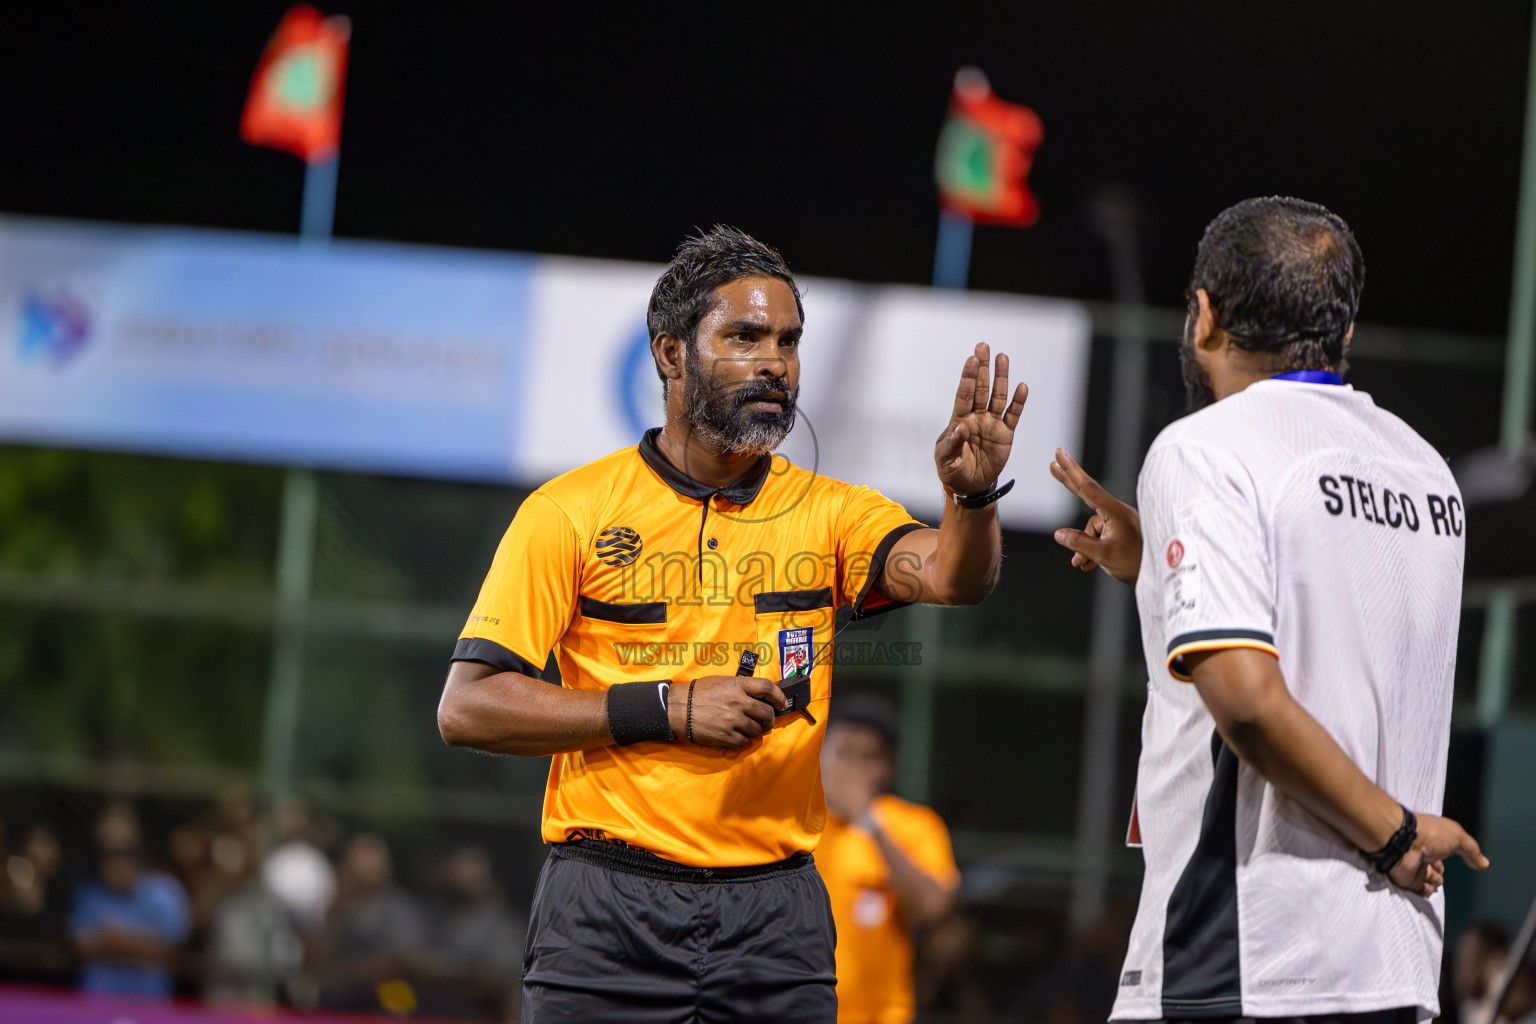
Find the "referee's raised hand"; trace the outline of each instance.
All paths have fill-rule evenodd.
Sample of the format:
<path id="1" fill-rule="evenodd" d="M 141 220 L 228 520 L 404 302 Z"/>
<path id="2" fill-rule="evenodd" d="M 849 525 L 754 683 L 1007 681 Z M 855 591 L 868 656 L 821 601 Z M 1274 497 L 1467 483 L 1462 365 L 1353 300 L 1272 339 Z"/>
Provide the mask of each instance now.
<path id="1" fill-rule="evenodd" d="M 1020 382 L 1009 401 L 1009 360 L 1004 353 L 996 357 L 995 374 L 989 374 L 990 350 L 987 344 L 979 342 L 963 368 L 950 420 L 936 442 L 935 459 L 941 482 L 954 494 L 973 495 L 985 492 L 995 484 L 1007 462 L 1017 425 L 1028 394 L 1028 386 Z"/>
<path id="2" fill-rule="evenodd" d="M 730 676 L 706 676 L 693 680 L 691 700 L 691 738 L 688 701 L 671 698 L 668 703 L 669 721 L 675 735 L 704 746 L 740 748 L 772 729 L 776 713 L 787 708 L 786 699 L 778 686 L 766 678 Z M 683 689 L 677 688 L 672 693 L 681 695 Z"/>

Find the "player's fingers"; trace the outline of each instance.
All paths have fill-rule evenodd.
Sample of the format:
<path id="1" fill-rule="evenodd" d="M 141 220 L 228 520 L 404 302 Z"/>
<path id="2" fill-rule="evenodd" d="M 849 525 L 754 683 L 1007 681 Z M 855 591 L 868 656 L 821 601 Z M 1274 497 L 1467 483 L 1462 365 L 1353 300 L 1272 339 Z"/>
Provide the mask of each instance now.
<path id="1" fill-rule="evenodd" d="M 1090 476 L 1062 449 L 1058 448 L 1050 469 L 1052 476 L 1072 493 L 1091 507 L 1097 509 L 1101 508 L 1109 494 Z"/>
<path id="2" fill-rule="evenodd" d="M 765 702 L 780 712 L 787 709 L 787 700 L 779 686 L 765 678 L 754 677 L 744 681 L 744 691 L 760 703 Z"/>
<path id="3" fill-rule="evenodd" d="M 1095 561 L 1099 561 L 1105 546 L 1104 542 L 1089 536 L 1082 531 L 1069 528 L 1062 528 L 1055 531 L 1054 536 L 1055 541 L 1061 546 Z"/>
<path id="4" fill-rule="evenodd" d="M 1028 385 L 1022 382 L 1015 389 L 1013 399 L 1003 414 L 1003 420 L 1008 429 L 1015 429 L 1028 398 Z"/>
<path id="5" fill-rule="evenodd" d="M 1104 532 L 1105 520 L 1101 515 L 1095 513 L 1088 521 L 1084 528 L 1084 533 L 1093 538 L 1101 538 Z"/>
<path id="6" fill-rule="evenodd" d="M 1000 352 L 995 358 L 993 380 L 987 411 L 994 416 L 1002 416 L 1007 406 L 1009 395 L 1009 361 L 1007 355 Z"/>
<path id="7" fill-rule="evenodd" d="M 973 394 L 973 406 L 971 411 L 984 412 L 987 406 L 991 376 L 990 371 L 990 350 L 986 343 L 977 343 L 975 354 L 978 361 L 976 384 Z"/>
<path id="8" fill-rule="evenodd" d="M 963 367 L 952 410 L 952 420 L 967 414 L 973 410 L 975 399 L 979 361 L 974 355 L 968 357 Z"/>
<path id="9" fill-rule="evenodd" d="M 1491 862 L 1482 852 L 1478 843 L 1471 835 L 1463 832 L 1461 841 L 1458 845 L 1456 852 L 1467 864 L 1476 870 L 1485 870 Z"/>

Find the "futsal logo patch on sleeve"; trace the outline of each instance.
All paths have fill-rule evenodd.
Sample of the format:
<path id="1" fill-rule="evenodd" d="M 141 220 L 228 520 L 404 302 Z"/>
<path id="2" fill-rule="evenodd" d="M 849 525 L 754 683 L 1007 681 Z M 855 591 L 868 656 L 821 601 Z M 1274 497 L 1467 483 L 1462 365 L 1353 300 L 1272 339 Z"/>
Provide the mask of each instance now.
<path id="1" fill-rule="evenodd" d="M 784 694 L 788 705 L 782 715 L 804 710 L 810 699 L 810 679 L 814 664 L 814 627 L 778 630 L 778 650 L 780 666 L 780 687 Z"/>

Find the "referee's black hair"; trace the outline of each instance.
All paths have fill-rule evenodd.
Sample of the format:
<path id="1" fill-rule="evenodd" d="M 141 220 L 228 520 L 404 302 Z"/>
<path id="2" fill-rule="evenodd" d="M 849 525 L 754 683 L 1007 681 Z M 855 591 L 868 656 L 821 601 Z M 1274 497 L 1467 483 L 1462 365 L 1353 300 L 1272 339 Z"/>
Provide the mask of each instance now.
<path id="1" fill-rule="evenodd" d="M 1192 315 L 1198 315 L 1197 288 L 1207 290 L 1217 325 L 1238 348 L 1271 354 L 1277 371 L 1333 368 L 1343 373 L 1346 339 L 1357 313 L 1366 270 L 1360 248 L 1346 222 L 1321 205 L 1290 197 L 1272 196 L 1245 200 L 1221 212 L 1207 227 L 1199 246 L 1186 296 Z"/>
<path id="2" fill-rule="evenodd" d="M 713 306 L 715 290 L 732 281 L 749 277 L 775 278 L 787 284 L 793 293 L 802 323 L 805 317 L 800 292 L 784 259 L 776 250 L 734 227 L 717 224 L 707 232 L 701 232 L 685 239 L 653 288 L 647 308 L 647 328 L 651 341 L 663 333 L 683 341 L 689 352 L 695 350 L 697 325 Z M 665 389 L 669 383 L 658 364 L 657 371 Z"/>

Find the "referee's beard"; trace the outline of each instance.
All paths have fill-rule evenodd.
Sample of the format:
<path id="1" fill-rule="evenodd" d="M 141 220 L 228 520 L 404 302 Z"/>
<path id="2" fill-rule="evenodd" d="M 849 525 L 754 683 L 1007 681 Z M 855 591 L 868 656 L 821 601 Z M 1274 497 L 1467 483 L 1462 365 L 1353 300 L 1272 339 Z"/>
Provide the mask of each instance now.
<path id="1" fill-rule="evenodd" d="M 798 390 L 782 378 L 752 377 L 738 385 L 714 375 L 685 371 L 683 383 L 683 395 L 686 413 L 694 436 L 710 448 L 723 454 L 761 455 L 775 450 L 793 428 L 796 417 Z M 776 413 L 745 409 L 747 403 L 773 393 L 782 400 L 783 408 Z"/>

